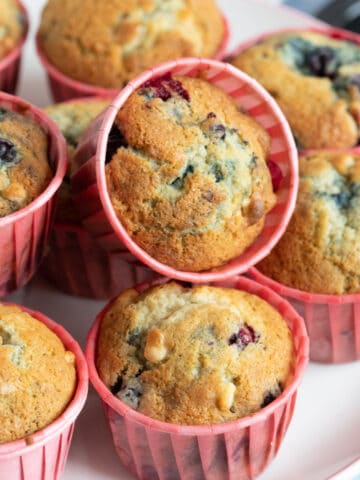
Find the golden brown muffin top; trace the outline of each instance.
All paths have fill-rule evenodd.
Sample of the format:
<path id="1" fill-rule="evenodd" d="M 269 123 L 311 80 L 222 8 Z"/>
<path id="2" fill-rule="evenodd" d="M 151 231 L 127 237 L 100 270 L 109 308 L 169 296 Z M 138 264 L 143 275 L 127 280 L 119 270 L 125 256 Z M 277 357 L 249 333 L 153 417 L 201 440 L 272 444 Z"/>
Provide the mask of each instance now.
<path id="1" fill-rule="evenodd" d="M 83 100 L 71 101 L 55 104 L 45 108 L 45 111 L 50 118 L 56 122 L 65 138 L 67 143 L 69 159 L 69 164 L 68 171 L 60 188 L 59 192 L 57 209 L 56 214 L 56 221 L 63 223 L 79 223 L 79 218 L 74 204 L 73 203 L 70 182 L 73 166 L 73 156 L 82 135 L 93 119 L 110 104 L 110 100 L 88 99 Z"/>
<path id="2" fill-rule="evenodd" d="M 286 386 L 292 373 L 293 347 L 290 331 L 285 321 L 275 309 L 258 297 L 238 290 L 204 286 L 186 288 L 172 281 L 167 284 L 151 288 L 140 294 L 132 289 L 124 291 L 109 309 L 102 322 L 98 343 L 96 364 L 101 378 L 117 397 L 143 414 L 162 421 L 186 425 L 197 424 L 213 424 L 233 420 L 254 413 L 274 400 Z"/>
<path id="3" fill-rule="evenodd" d="M 33 120 L 18 113 L 0 108 L 0 218 L 10 214 L 28 205 L 44 191 L 50 182 L 53 176 L 48 160 L 48 143 L 47 136 L 40 126 Z"/>
<path id="4" fill-rule="evenodd" d="M 15 0 L 1 0 L 0 25 L 0 60 L 10 52 L 19 44 L 25 29 L 25 19 L 23 14 Z"/>
<path id="5" fill-rule="evenodd" d="M 285 234 L 268 257 L 258 265 L 259 271 L 286 285 L 308 292 L 328 294 L 344 294 L 360 292 L 360 154 L 320 151 L 300 156 L 300 185 L 296 208 Z"/>
<path id="6" fill-rule="evenodd" d="M 204 80 L 195 78 L 167 75 L 146 83 L 131 95 L 119 112 L 109 138 L 106 174 L 108 189 L 116 213 L 135 242 L 157 260 L 181 270 L 200 271 L 223 265 L 230 259 L 239 255 L 251 244 L 261 231 L 267 213 L 274 205 L 276 201 L 266 160 L 270 146 L 270 139 L 265 130 L 253 119 L 239 110 L 232 98 L 219 88 Z"/>
<path id="7" fill-rule="evenodd" d="M 289 122 L 298 144 L 303 148 L 347 148 L 355 145 L 359 137 L 360 113 L 360 45 L 353 42 L 334 39 L 320 33 L 300 31 L 272 35 L 247 49 L 231 60 L 232 64 L 257 79 L 273 96 L 279 104 Z"/>
<path id="8" fill-rule="evenodd" d="M 73 78 L 87 83 L 110 88 L 120 88 L 139 73 L 161 62 L 177 58 L 193 56 L 213 57 L 220 46 L 224 32 L 223 20 L 214 0 L 111 0 L 106 2 L 98 0 L 49 0 L 43 12 L 40 30 L 40 35 L 43 49 L 50 62 L 63 73 Z"/>
<path id="9" fill-rule="evenodd" d="M 72 398 L 76 383 L 75 358 L 73 352 L 66 351 L 60 339 L 42 323 L 17 307 L 0 305 L 0 444 L 23 438 L 43 428 L 60 416 Z"/>

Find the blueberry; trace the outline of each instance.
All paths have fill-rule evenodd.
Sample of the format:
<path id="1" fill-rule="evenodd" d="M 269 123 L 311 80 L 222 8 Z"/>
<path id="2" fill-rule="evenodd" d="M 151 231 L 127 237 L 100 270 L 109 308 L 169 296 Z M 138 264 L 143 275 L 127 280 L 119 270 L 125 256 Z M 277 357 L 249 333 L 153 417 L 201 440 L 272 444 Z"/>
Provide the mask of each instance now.
<path id="1" fill-rule="evenodd" d="M 115 395 L 121 390 L 122 384 L 122 378 L 123 377 L 119 376 L 116 381 L 110 388 L 111 392 Z"/>
<path id="2" fill-rule="evenodd" d="M 116 125 L 113 125 L 108 138 L 106 157 L 106 163 L 109 163 L 120 147 L 125 147 L 125 149 L 128 145 L 124 136 L 121 131 L 120 131 Z"/>
<path id="3" fill-rule="evenodd" d="M 183 188 L 185 180 L 188 174 L 190 174 L 194 172 L 194 168 L 192 165 L 188 165 L 181 177 L 177 177 L 169 184 L 173 187 L 179 190 L 180 190 Z"/>
<path id="4" fill-rule="evenodd" d="M 212 135 L 215 139 L 220 140 L 224 140 L 226 137 L 226 130 L 224 126 L 225 125 L 219 124 L 214 124 L 211 129 Z"/>
<path id="5" fill-rule="evenodd" d="M 223 172 L 222 171 L 220 165 L 216 163 L 211 168 L 211 172 L 215 177 L 216 183 L 217 183 L 221 182 L 224 178 Z"/>
<path id="6" fill-rule="evenodd" d="M 0 108 L 0 117 L 5 115 L 7 112 L 7 110 L 2 108 Z"/>
<path id="7" fill-rule="evenodd" d="M 254 154 L 253 154 L 250 161 L 250 167 L 253 168 L 257 165 L 258 160 L 258 156 L 257 156 Z"/>
<path id="8" fill-rule="evenodd" d="M 262 409 L 271 403 L 277 398 L 273 393 L 269 392 L 267 392 L 264 397 L 263 402 L 261 406 Z"/>
<path id="9" fill-rule="evenodd" d="M 320 77 L 327 77 L 332 78 L 335 76 L 338 65 L 338 62 L 335 50 L 329 47 L 318 47 L 313 49 L 306 54 L 306 63 L 309 69 L 311 74 Z"/>
<path id="10" fill-rule="evenodd" d="M 257 342 L 260 336 L 254 329 L 253 327 L 245 323 L 239 330 L 238 332 L 231 335 L 228 341 L 228 345 L 232 345 L 236 344 L 239 349 L 241 350 L 245 349 L 248 344 Z"/>
<path id="11" fill-rule="evenodd" d="M 17 150 L 14 144 L 10 141 L 6 139 L 2 138 L 0 138 L 0 164 L 5 164 L 16 163 L 17 157 Z"/>
<path id="12" fill-rule="evenodd" d="M 130 331 L 127 339 L 127 343 L 133 346 L 139 346 L 141 342 L 140 333 L 138 330 L 133 330 L 131 331 Z"/>
<path id="13" fill-rule="evenodd" d="M 344 192 L 346 191 L 342 192 L 339 192 L 341 193 L 331 195 L 332 199 L 334 200 L 339 208 L 346 208 L 348 205 L 351 199 L 351 195 L 350 192 Z"/>
<path id="14" fill-rule="evenodd" d="M 136 409 L 139 405 L 141 397 L 143 393 L 143 388 L 141 383 L 138 378 L 132 378 L 128 380 L 127 384 L 123 386 L 117 394 L 118 398 L 132 407 Z"/>
<path id="15" fill-rule="evenodd" d="M 214 118 L 216 118 L 216 114 L 213 112 L 211 112 L 207 115 L 207 119 Z"/>

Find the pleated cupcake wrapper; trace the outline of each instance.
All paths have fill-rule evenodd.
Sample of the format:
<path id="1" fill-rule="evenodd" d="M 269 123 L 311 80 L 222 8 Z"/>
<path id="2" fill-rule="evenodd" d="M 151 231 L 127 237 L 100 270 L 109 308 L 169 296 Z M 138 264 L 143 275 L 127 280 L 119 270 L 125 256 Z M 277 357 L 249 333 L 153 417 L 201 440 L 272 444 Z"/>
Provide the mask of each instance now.
<path id="1" fill-rule="evenodd" d="M 53 178 L 47 188 L 32 203 L 18 211 L 0 219 L 0 299 L 25 284 L 34 274 L 44 254 L 48 236 L 52 223 L 55 195 L 64 177 L 67 166 L 67 154 L 65 141 L 58 128 L 42 111 L 22 99 L 0 92 L 0 108 L 12 110 L 32 119 L 39 124 L 48 135 L 49 145 L 49 161 L 54 173 Z"/>
<path id="2" fill-rule="evenodd" d="M 110 253 L 102 249 L 83 227 L 69 224 L 55 224 L 50 235 L 47 253 L 41 267 L 41 272 L 58 288 L 68 294 L 97 299 L 108 299 L 113 297 L 122 290 L 135 284 L 148 281 L 154 278 L 156 274 L 129 254 L 128 250 L 119 251 L 115 253 Z"/>
<path id="3" fill-rule="evenodd" d="M 296 148 L 289 128 L 279 108 L 274 101 L 258 83 L 232 66 L 213 60 L 189 58 L 163 64 L 142 74 L 126 86 L 103 114 L 96 118 L 85 133 L 75 154 L 72 184 L 75 200 L 83 224 L 103 247 L 112 252 L 125 247 L 136 257 L 155 271 L 167 277 L 194 282 L 200 282 L 221 280 L 243 272 L 266 256 L 282 236 L 294 209 L 298 184 L 298 165 Z M 199 273 L 180 271 L 163 264 L 153 258 L 136 244 L 116 216 L 107 190 L 105 174 L 105 160 L 108 136 L 118 111 L 132 93 L 148 80 L 162 75 L 168 72 L 173 74 L 193 76 L 200 75 L 230 94 L 239 106 L 243 108 L 265 128 L 271 137 L 271 151 L 269 159 L 278 164 L 284 176 L 283 180 L 277 193 L 278 199 L 277 204 L 267 216 L 264 229 L 254 243 L 241 255 L 223 266 L 213 270 Z"/>
<path id="4" fill-rule="evenodd" d="M 91 381 L 102 400 L 113 437 L 115 448 L 124 465 L 141 480 L 206 480 L 250 480 L 260 474 L 276 455 L 292 418 L 298 387 L 308 361 L 308 340 L 304 323 L 302 319 L 287 302 L 269 289 L 249 279 L 242 277 L 237 277 L 214 285 L 240 289 L 258 295 L 277 309 L 287 322 L 293 334 L 295 353 L 293 369 L 293 377 L 288 386 L 280 396 L 269 405 L 253 415 L 233 422 L 206 426 L 181 426 L 154 420 L 132 409 L 111 393 L 98 376 L 95 364 L 97 340 L 102 319 L 110 307 L 111 303 L 99 314 L 88 336 L 86 348 L 86 355 Z M 150 285 L 134 287 L 141 291 Z"/>
<path id="5" fill-rule="evenodd" d="M 291 288 L 281 284 L 264 275 L 255 268 L 251 268 L 248 273 L 257 281 L 270 288 L 288 301 L 304 319 L 310 340 L 310 359 L 317 362 L 328 363 L 340 363 L 360 360 L 360 294 L 338 295 L 313 294 Z"/>
<path id="6" fill-rule="evenodd" d="M 96 96 L 109 96 L 114 97 L 119 93 L 119 89 L 106 88 L 84 83 L 67 76 L 60 71 L 49 62 L 42 48 L 40 36 L 39 33 L 36 38 L 36 42 L 37 52 L 48 78 L 48 82 L 55 102 L 60 102 L 72 99 L 77 97 Z M 219 60 L 223 59 L 226 53 L 230 35 L 229 23 L 223 15 L 224 31 L 224 36 L 220 47 L 214 58 Z"/>
<path id="7" fill-rule="evenodd" d="M 18 0 L 17 1 L 20 9 L 24 17 L 25 24 L 23 37 L 18 45 L 6 56 L 2 59 L 0 59 L 0 90 L 11 94 L 15 93 L 18 81 L 21 59 L 22 50 L 26 40 L 28 32 L 29 22 L 27 11 L 23 4 Z"/>
<path id="8" fill-rule="evenodd" d="M 242 52 L 274 35 L 285 33 L 292 33 L 308 31 L 308 32 L 321 33 L 326 35 L 333 39 L 344 40 L 359 44 L 360 42 L 360 35 L 350 31 L 332 27 L 325 24 L 318 26 L 309 26 L 293 28 L 285 28 L 269 31 L 253 37 L 240 43 L 226 58 L 227 62 L 238 55 Z"/>
<path id="9" fill-rule="evenodd" d="M 24 307 L 19 307 L 43 323 L 59 337 L 66 349 L 74 353 L 76 359 L 77 385 L 73 398 L 62 415 L 48 426 L 24 439 L 0 445 L 0 478 L 5 480 L 58 480 L 64 469 L 74 429 L 74 423 L 81 411 L 86 400 L 88 389 L 88 371 L 84 356 L 78 344 L 63 327 L 38 312 L 32 311 Z"/>

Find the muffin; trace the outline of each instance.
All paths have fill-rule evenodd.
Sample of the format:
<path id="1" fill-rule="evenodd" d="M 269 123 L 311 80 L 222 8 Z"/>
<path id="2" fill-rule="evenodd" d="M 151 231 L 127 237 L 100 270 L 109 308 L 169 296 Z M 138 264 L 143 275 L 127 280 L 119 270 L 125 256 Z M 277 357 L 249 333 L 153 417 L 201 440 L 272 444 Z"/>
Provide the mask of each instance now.
<path id="1" fill-rule="evenodd" d="M 214 0 L 194 0 L 158 2 L 151 0 L 115 0 L 111 2 L 104 2 L 97 0 L 49 0 L 43 12 L 39 34 L 41 48 L 50 62 L 61 72 L 69 77 L 89 84 L 116 89 L 121 88 L 130 80 L 140 73 L 156 64 L 175 58 L 192 56 L 213 57 L 221 45 L 224 34 L 224 25 L 223 20 Z"/>
<path id="2" fill-rule="evenodd" d="M 101 379 L 119 399 L 143 414 L 162 421 L 185 425 L 213 424 L 234 420 L 253 413 L 272 402 L 287 385 L 292 370 L 293 346 L 290 331 L 285 321 L 275 309 L 257 296 L 238 290 L 204 286 L 190 288 L 171 282 L 139 293 L 133 289 L 126 290 L 117 298 L 106 313 L 102 322 L 97 349 L 97 368 Z"/>
<path id="3" fill-rule="evenodd" d="M 58 204 L 56 215 L 56 221 L 60 223 L 67 223 L 76 224 L 80 222 L 72 198 L 70 183 L 70 178 L 72 171 L 72 161 L 75 150 L 82 134 L 94 118 L 109 105 L 109 100 L 91 99 L 84 99 L 56 104 L 45 108 L 45 111 L 50 118 L 56 122 L 65 138 L 67 143 L 69 159 L 68 173 L 65 177 L 61 187 L 59 191 Z"/>
<path id="4" fill-rule="evenodd" d="M 296 209 L 284 236 L 270 254 L 257 267 L 262 273 L 283 284 L 306 292 L 326 294 L 347 294 L 360 292 L 360 153 L 344 153 L 333 151 L 319 151 L 314 153 L 309 153 L 300 157 L 300 185 Z"/>
<path id="5" fill-rule="evenodd" d="M 18 4 L 15 0 L 1 0 L 0 34 L 0 60 L 3 58 L 19 44 L 25 32 L 25 18 Z"/>
<path id="6" fill-rule="evenodd" d="M 168 74 L 147 82 L 130 96 L 118 113 L 108 140 L 106 175 L 108 192 L 116 214 L 134 241 L 156 260 L 180 270 L 201 271 L 220 266 L 240 254 L 252 243 L 262 230 L 266 215 L 276 203 L 271 176 L 266 161 L 270 147 L 270 139 L 265 130 L 252 118 L 240 111 L 231 97 L 218 87 L 202 79 Z"/>
<path id="7" fill-rule="evenodd" d="M 16 306 L 0 305 L 0 444 L 23 438 L 43 428 L 60 416 L 72 398 L 76 384 L 75 357 L 72 352 L 66 351 L 62 343 L 56 335 L 42 323 Z"/>
<path id="8" fill-rule="evenodd" d="M 246 49 L 230 60 L 232 64 L 250 75 L 260 82 L 278 102 L 289 122 L 296 140 L 301 148 L 348 148 L 354 146 L 359 141 L 360 109 L 360 47 L 358 43 L 331 38 L 329 34 L 304 31 L 292 31 L 292 32 L 273 34 Z"/>
<path id="9" fill-rule="evenodd" d="M 28 117 L 0 107 L 0 218 L 13 213 L 29 204 L 39 196 L 46 188 L 54 176 L 48 162 L 48 144 L 47 135 L 37 123 Z"/>

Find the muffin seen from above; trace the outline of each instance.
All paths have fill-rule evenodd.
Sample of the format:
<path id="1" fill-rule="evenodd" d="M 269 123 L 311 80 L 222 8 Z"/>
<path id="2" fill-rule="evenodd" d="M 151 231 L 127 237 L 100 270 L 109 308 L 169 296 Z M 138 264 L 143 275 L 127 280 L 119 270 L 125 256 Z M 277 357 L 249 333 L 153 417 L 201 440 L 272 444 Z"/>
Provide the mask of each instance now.
<path id="1" fill-rule="evenodd" d="M 56 214 L 56 221 L 62 223 L 78 224 L 79 220 L 75 206 L 73 203 L 70 182 L 70 177 L 72 173 L 73 163 L 73 156 L 82 135 L 92 120 L 103 110 L 109 105 L 110 100 L 100 99 L 85 99 L 55 104 L 44 109 L 47 114 L 59 127 L 61 132 L 65 137 L 68 149 L 69 163 L 68 172 L 59 190 L 58 203 Z"/>
<path id="2" fill-rule="evenodd" d="M 18 4 L 15 0 L 1 0 L 0 30 L 0 61 L 19 44 L 25 32 L 25 18 Z"/>
<path id="3" fill-rule="evenodd" d="M 0 444 L 20 439 L 32 434 L 48 425 L 62 414 L 73 396 L 76 384 L 75 357 L 73 353 L 66 350 L 58 337 L 42 323 L 18 307 L 0 304 Z"/>
<path id="4" fill-rule="evenodd" d="M 273 34 L 244 50 L 230 60 L 232 64 L 256 79 L 265 87 L 278 103 L 288 120 L 300 148 L 350 148 L 358 143 L 360 122 L 360 44 L 349 41 L 335 39 L 324 33 L 301 31 Z"/>
<path id="5" fill-rule="evenodd" d="M 13 213 L 29 204 L 39 196 L 46 188 L 53 177 L 53 174 L 48 161 L 48 142 L 46 133 L 35 121 L 16 112 L 0 108 L 0 218 Z"/>
<path id="6" fill-rule="evenodd" d="M 240 111 L 231 97 L 214 85 L 202 79 L 167 74 L 146 83 L 132 94 L 119 111 L 109 137 L 105 170 L 109 195 L 116 214 L 134 241 L 155 259 L 178 270 L 201 271 L 220 266 L 241 254 L 259 235 L 264 225 L 266 215 L 276 203 L 271 176 L 267 163 L 270 141 L 268 134 L 255 120 Z"/>
<path id="7" fill-rule="evenodd" d="M 115 89 L 121 88 L 130 80 L 147 69 L 159 63 L 176 58 L 187 57 L 213 57 L 218 51 L 224 36 L 224 23 L 220 12 L 214 0 L 169 0 L 165 2 L 160 0 L 115 0 L 108 2 L 97 0 L 49 0 L 44 8 L 39 34 L 41 48 L 51 64 L 68 77 L 90 84 Z"/>
<path id="8" fill-rule="evenodd" d="M 328 294 L 347 294 L 360 292 L 360 153 L 344 153 L 333 151 L 319 151 L 300 156 L 300 185 L 296 208 L 285 234 L 269 255 L 256 266 L 262 273 L 283 284 L 306 292 Z"/>
<path id="9" fill-rule="evenodd" d="M 97 348 L 97 369 L 102 380 L 119 399 L 143 414 L 162 421 L 184 425 L 214 424 L 234 420 L 254 413 L 272 402 L 282 391 L 291 379 L 293 364 L 293 344 L 290 331 L 285 321 L 275 309 L 257 296 L 238 290 L 204 286 L 188 288 L 174 282 L 170 282 L 139 293 L 133 289 L 126 290 L 117 298 L 106 313 L 101 324 Z"/>

